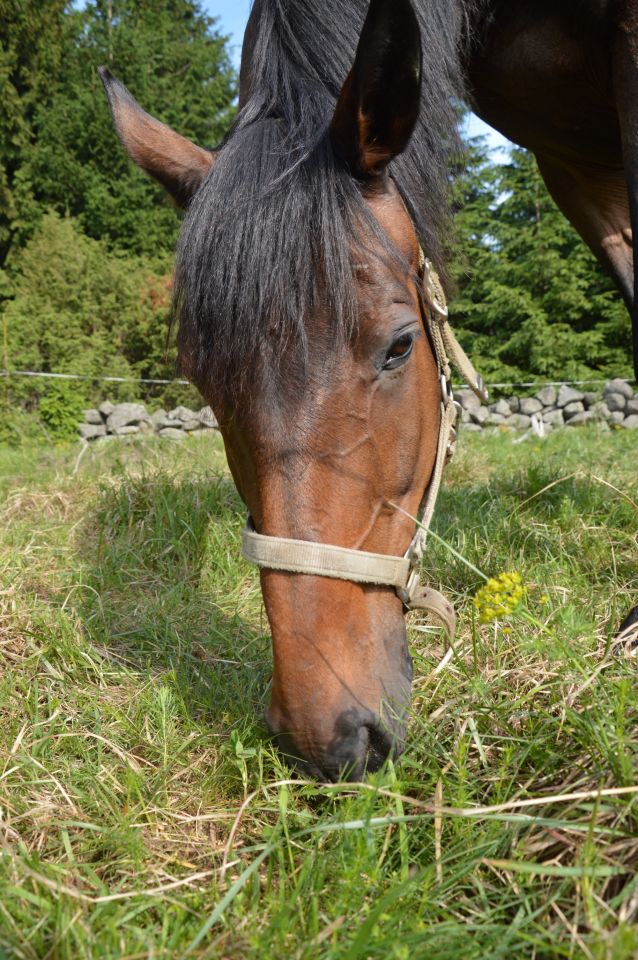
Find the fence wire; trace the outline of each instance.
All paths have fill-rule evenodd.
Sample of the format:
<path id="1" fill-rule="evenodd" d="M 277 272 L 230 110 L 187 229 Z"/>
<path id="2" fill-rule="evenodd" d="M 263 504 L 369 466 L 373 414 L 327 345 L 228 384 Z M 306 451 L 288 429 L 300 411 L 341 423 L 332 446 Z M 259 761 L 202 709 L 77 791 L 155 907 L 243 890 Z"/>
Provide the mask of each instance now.
<path id="1" fill-rule="evenodd" d="M 154 385 L 176 385 L 187 386 L 191 384 L 188 380 L 176 379 L 157 379 L 126 377 L 100 376 L 50 372 L 1 369 L 0 377 L 8 378 L 13 377 L 19 377 L 116 383 L 136 383 Z M 542 381 L 502 383 L 490 383 L 486 384 L 492 389 L 539 388 L 550 386 L 558 387 L 563 386 L 591 386 L 604 384 L 610 381 L 608 377 L 604 379 L 557 381 Z M 636 383 L 632 380 L 624 378 L 615 378 L 629 384 Z M 464 384 L 454 384 L 455 389 L 463 388 Z"/>
<path id="2" fill-rule="evenodd" d="M 87 375 L 46 372 L 13 370 L 1 369 L 0 377 L 23 377 L 98 382 L 121 383 L 136 383 L 156 385 L 190 385 L 190 381 L 177 379 L 157 379 Z"/>

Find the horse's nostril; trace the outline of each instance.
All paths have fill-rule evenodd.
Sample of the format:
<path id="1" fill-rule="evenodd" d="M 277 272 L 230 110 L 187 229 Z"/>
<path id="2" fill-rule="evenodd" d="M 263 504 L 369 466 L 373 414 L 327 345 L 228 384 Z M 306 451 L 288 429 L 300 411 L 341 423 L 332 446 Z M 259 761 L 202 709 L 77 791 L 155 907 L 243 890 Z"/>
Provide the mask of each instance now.
<path id="1" fill-rule="evenodd" d="M 371 711 L 352 708 L 341 713 L 335 722 L 333 739 L 323 749 L 303 750 L 294 737 L 278 730 L 271 711 L 267 715 L 267 722 L 281 750 L 299 769 L 304 775 L 332 781 L 345 780 L 354 781 L 361 780 L 366 774 L 376 772 L 390 756 L 395 757 L 402 752 L 404 744 L 404 722 L 397 716 L 391 724 L 385 724 Z"/>
<path id="2" fill-rule="evenodd" d="M 402 729 L 394 733 L 382 726 L 381 722 L 369 713 L 364 716 L 354 710 L 349 710 L 340 716 L 335 726 L 336 735 L 326 751 L 323 764 L 324 769 L 331 779 L 361 780 L 365 774 L 377 771 L 389 756 L 395 756 L 401 753 L 403 736 Z"/>
<path id="3" fill-rule="evenodd" d="M 369 772 L 374 772 L 378 770 L 389 756 L 396 754 L 396 745 L 393 737 L 386 731 L 382 730 L 377 727 L 368 727 L 368 734 L 369 740 L 366 761 L 366 770 Z"/>

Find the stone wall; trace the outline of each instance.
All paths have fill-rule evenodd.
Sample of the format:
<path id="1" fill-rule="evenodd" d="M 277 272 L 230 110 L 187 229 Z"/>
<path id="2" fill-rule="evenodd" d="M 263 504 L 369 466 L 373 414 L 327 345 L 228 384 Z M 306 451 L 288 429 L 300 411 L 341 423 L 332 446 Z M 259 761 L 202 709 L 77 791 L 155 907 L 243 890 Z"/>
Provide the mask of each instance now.
<path id="1" fill-rule="evenodd" d="M 86 441 L 102 440 L 106 438 L 155 433 L 164 438 L 179 441 L 189 435 L 212 431 L 219 427 L 210 407 L 204 407 L 197 412 L 181 405 L 170 412 L 159 410 L 150 415 L 143 403 L 123 403 L 115 405 L 106 400 L 99 408 L 85 411 L 84 421 L 79 428 L 80 437 Z"/>
<path id="2" fill-rule="evenodd" d="M 508 428 L 521 431 L 533 429 L 539 433 L 548 433 L 559 427 L 574 427 L 593 422 L 630 429 L 638 429 L 638 394 L 626 381 L 612 380 L 605 385 L 601 395 L 593 392 L 583 392 L 568 386 L 555 387 L 549 386 L 543 388 L 533 397 L 514 397 L 500 399 L 486 407 L 467 389 L 456 392 L 455 396 L 462 406 L 462 419 L 466 430 L 478 432 L 486 428 Z"/>
<path id="3" fill-rule="evenodd" d="M 605 385 L 602 394 L 579 391 L 567 386 L 542 388 L 535 396 L 502 398 L 486 407 L 467 389 L 457 391 L 455 395 L 462 408 L 461 416 L 465 430 L 478 432 L 487 428 L 511 429 L 521 431 L 534 430 L 541 435 L 559 427 L 573 427 L 592 422 L 629 429 L 638 429 L 638 393 L 624 380 L 612 380 Z M 99 408 L 85 411 L 84 421 L 79 428 L 80 437 L 87 441 L 141 434 L 155 433 L 167 439 L 181 440 L 190 435 L 218 429 L 218 425 L 210 406 L 194 411 L 182 406 L 168 412 L 160 410 L 150 415 L 142 403 L 125 403 L 114 405 L 106 400 Z"/>

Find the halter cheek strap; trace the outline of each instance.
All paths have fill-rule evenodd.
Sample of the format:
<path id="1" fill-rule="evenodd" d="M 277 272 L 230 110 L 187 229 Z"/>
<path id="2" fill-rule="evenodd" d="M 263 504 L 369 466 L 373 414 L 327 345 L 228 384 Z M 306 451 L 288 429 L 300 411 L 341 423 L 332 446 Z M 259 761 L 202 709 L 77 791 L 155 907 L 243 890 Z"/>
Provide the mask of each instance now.
<path id="1" fill-rule="evenodd" d="M 243 556 L 257 567 L 299 574 L 320 576 L 357 583 L 392 587 L 408 610 L 422 609 L 443 625 L 450 638 L 454 636 L 456 624 L 454 608 L 444 595 L 432 588 L 421 585 L 418 569 L 424 550 L 445 467 L 453 456 L 456 440 L 457 405 L 454 401 L 451 385 L 451 362 L 482 402 L 487 402 L 488 396 L 484 383 L 455 337 L 449 323 L 448 310 L 442 286 L 430 263 L 422 253 L 421 263 L 423 320 L 433 347 L 441 382 L 441 417 L 435 465 L 420 511 L 420 525 L 404 557 L 378 554 L 308 541 L 264 536 L 256 532 L 251 517 L 242 534 Z"/>

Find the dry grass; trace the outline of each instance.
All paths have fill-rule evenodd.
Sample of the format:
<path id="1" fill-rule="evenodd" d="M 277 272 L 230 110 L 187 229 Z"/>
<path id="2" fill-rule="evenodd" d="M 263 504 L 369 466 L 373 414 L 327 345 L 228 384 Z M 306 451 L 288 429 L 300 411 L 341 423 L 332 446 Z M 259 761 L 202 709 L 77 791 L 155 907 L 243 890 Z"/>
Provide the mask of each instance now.
<path id="1" fill-rule="evenodd" d="M 0 452 L 0 794 L 0 955 L 23 958 L 138 957 L 459 958 L 634 958 L 638 953 L 637 813 L 638 697 L 635 659 L 619 656 L 611 641 L 620 617 L 638 598 L 636 441 L 631 433 L 564 432 L 541 444 L 514 446 L 509 437 L 466 437 L 442 499 L 435 530 L 475 566 L 489 574 L 518 569 L 528 588 L 527 611 L 507 624 L 479 627 L 471 617 L 477 576 L 440 544 L 430 545 L 427 575 L 457 597 L 461 632 L 450 656 L 431 631 L 412 630 L 416 677 L 410 740 L 406 756 L 364 784 L 320 787 L 298 781 L 272 749 L 261 721 L 270 672 L 269 642 L 255 577 L 238 557 L 241 509 L 215 440 L 191 440 L 180 450 L 149 440 L 90 452 L 74 474 L 77 450 Z"/>

